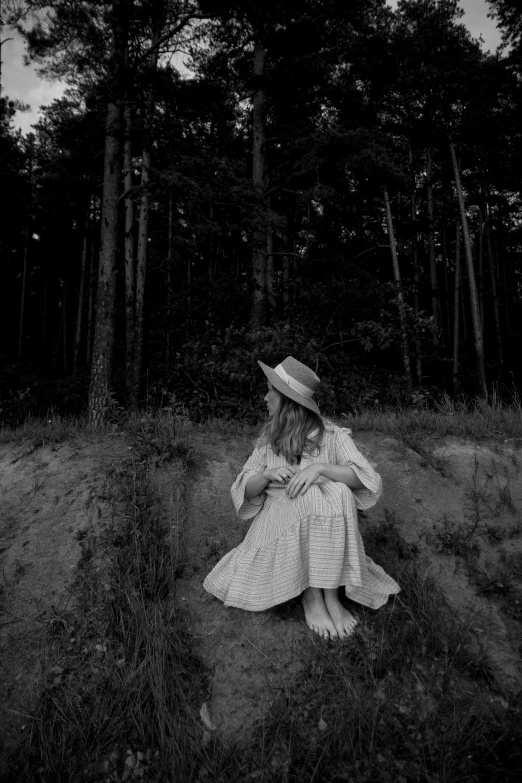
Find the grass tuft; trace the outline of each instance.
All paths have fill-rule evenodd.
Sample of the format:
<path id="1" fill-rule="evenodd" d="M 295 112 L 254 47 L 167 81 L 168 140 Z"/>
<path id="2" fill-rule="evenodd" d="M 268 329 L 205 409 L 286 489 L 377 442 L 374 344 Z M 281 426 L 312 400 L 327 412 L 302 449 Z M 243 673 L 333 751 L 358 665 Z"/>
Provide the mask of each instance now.
<path id="1" fill-rule="evenodd" d="M 76 611 L 73 619 L 53 624 L 43 686 L 30 733 L 13 762 L 10 780 L 47 782 L 144 780 L 192 780 L 199 761 L 194 751 L 198 710 L 203 698 L 205 675 L 191 650 L 187 624 L 174 600 L 176 558 L 174 547 L 174 532 L 160 514 L 147 473 L 156 451 L 154 431 L 148 449 L 135 446 L 136 457 L 114 467 L 109 478 L 112 487 L 114 507 L 119 510 L 112 518 L 98 521 L 80 541 L 82 552 L 74 588 Z M 168 457 L 185 449 L 169 446 Z"/>
<path id="2" fill-rule="evenodd" d="M 415 434 L 460 437 L 477 439 L 494 437 L 515 438 L 522 438 L 522 403 L 516 395 L 510 403 L 503 402 L 497 397 L 493 397 L 489 402 L 482 399 L 453 398 L 448 395 L 444 396 L 434 409 L 429 408 L 396 406 L 388 408 L 381 407 L 361 409 L 352 414 L 343 415 L 339 421 L 357 431 L 372 430 L 399 437 L 411 436 Z"/>

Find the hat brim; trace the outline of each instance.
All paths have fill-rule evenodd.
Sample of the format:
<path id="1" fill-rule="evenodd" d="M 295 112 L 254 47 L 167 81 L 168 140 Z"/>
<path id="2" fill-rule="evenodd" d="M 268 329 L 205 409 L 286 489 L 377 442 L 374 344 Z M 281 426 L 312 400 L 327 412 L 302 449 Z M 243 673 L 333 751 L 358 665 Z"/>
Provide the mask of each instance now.
<path id="1" fill-rule="evenodd" d="M 272 386 L 283 395 L 291 399 L 306 408 L 320 415 L 320 411 L 314 400 L 304 397 L 292 389 L 286 384 L 284 382 L 274 370 L 258 360 L 258 363 Z"/>

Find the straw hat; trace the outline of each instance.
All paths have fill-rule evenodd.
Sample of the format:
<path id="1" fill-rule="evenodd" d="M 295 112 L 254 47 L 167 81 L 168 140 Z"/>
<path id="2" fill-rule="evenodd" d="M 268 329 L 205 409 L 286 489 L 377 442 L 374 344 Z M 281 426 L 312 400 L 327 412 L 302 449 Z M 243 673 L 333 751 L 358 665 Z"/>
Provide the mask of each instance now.
<path id="1" fill-rule="evenodd" d="M 320 383 L 320 379 L 311 369 L 294 358 L 290 355 L 281 363 L 272 369 L 259 360 L 258 363 L 272 385 L 277 391 L 296 402 L 318 414 L 320 413 L 318 406 L 312 398 Z"/>

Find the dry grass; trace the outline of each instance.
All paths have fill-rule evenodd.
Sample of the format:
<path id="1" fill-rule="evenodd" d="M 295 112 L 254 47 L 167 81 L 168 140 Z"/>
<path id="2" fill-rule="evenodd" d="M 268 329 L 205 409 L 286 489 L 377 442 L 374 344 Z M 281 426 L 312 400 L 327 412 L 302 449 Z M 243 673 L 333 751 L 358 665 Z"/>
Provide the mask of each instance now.
<path id="1" fill-rule="evenodd" d="M 342 421 L 355 430 L 373 430 L 400 437 L 409 436 L 418 433 L 425 435 L 449 436 L 478 439 L 483 438 L 522 438 L 522 405 L 518 396 L 514 395 L 511 403 L 506 403 L 494 395 L 489 402 L 483 399 L 453 398 L 445 395 L 435 408 L 397 406 L 392 408 L 362 409 L 354 414 L 343 416 Z"/>
<path id="2" fill-rule="evenodd" d="M 463 397 L 455 398 L 445 395 L 435 407 L 412 406 L 406 407 L 400 405 L 387 407 L 377 406 L 357 409 L 354 413 L 331 417 L 338 424 L 359 431 L 375 431 L 407 440 L 416 435 L 448 436 L 477 439 L 488 438 L 522 438 L 522 405 L 518 396 L 514 394 L 511 403 L 504 402 L 495 395 L 488 401 L 479 398 L 473 399 Z M 204 423 L 193 424 L 187 419 L 180 418 L 180 426 L 186 430 L 192 428 L 200 430 L 210 429 L 224 435 L 249 437 L 254 438 L 259 430 L 259 426 L 233 419 L 223 419 L 214 417 Z"/>
<path id="3" fill-rule="evenodd" d="M 479 439 L 484 438 L 522 438 L 522 404 L 517 394 L 513 394 L 513 400 L 508 404 L 494 394 L 489 401 L 464 397 L 453 398 L 446 394 L 435 407 L 410 406 L 376 407 L 360 408 L 354 413 L 332 418 L 338 424 L 350 427 L 355 431 L 370 430 L 408 439 L 415 435 L 437 435 Z M 172 439 L 177 432 L 186 432 L 193 428 L 197 430 L 213 430 L 225 435 L 255 438 L 260 426 L 239 420 L 214 417 L 203 423 L 193 424 L 181 409 L 176 411 L 166 409 L 154 412 L 126 413 L 122 408 L 115 408 L 110 414 L 104 427 L 94 429 L 87 421 L 86 417 L 64 417 L 51 413 L 45 418 L 29 418 L 21 425 L 14 428 L 6 426 L 0 427 L 0 444 L 14 441 L 31 440 L 42 443 L 57 442 L 73 436 L 104 432 L 110 435 L 124 431 L 138 437 L 144 431 L 155 430 L 157 438 Z"/>

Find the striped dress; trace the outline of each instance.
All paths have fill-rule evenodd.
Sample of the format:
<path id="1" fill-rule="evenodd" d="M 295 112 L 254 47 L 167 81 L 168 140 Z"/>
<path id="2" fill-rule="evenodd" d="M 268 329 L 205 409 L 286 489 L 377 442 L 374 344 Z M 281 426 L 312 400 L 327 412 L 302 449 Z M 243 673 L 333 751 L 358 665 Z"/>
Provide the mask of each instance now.
<path id="1" fill-rule="evenodd" d="M 249 500 L 245 498 L 245 486 L 251 477 L 267 469 L 286 465 L 285 457 L 276 455 L 269 445 L 256 447 L 231 488 L 232 498 L 239 520 L 254 520 L 243 541 L 220 560 L 204 581 L 204 588 L 227 605 L 251 611 L 261 611 L 297 596 L 309 586 L 324 588 L 343 586 L 349 599 L 375 609 L 385 604 L 390 594 L 399 593 L 399 585 L 366 555 L 358 528 L 357 509 L 368 509 L 376 503 L 382 491 L 381 478 L 357 449 L 351 438 L 351 431 L 327 423 L 320 452 L 315 455 L 302 455 L 300 469 L 316 462 L 350 466 L 364 485 L 364 489 L 352 490 L 342 483 L 329 480 L 322 476 L 303 494 L 292 499 L 285 493 L 285 485 L 273 482 L 258 496 Z"/>

